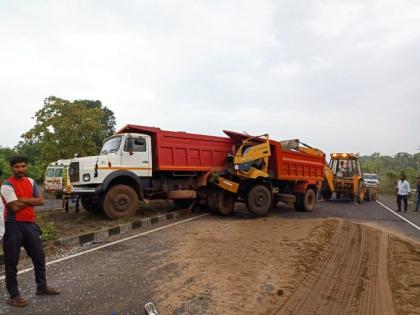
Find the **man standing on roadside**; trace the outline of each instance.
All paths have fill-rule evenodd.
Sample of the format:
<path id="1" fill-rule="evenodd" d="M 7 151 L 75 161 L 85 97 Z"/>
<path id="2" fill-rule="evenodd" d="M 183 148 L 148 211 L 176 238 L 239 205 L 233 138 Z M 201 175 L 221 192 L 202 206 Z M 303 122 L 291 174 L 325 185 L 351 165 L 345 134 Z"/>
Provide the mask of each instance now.
<path id="1" fill-rule="evenodd" d="M 408 196 L 410 191 L 410 187 L 409 183 L 406 179 L 406 175 L 401 175 L 400 179 L 397 184 L 397 202 L 398 210 L 396 211 L 401 211 L 401 199 L 404 203 L 404 212 L 407 212 L 408 204 Z"/>
<path id="2" fill-rule="evenodd" d="M 2 201 L 0 197 L 0 239 L 4 238 L 3 237 L 4 231 L 4 219 L 3 214 L 4 206 Z M 0 168 L 0 184 L 1 186 L 2 182 L 1 178 L 3 174 L 2 170 Z"/>
<path id="3" fill-rule="evenodd" d="M 418 176 L 417 178 L 416 189 L 417 187 L 416 192 L 416 206 L 415 211 L 419 211 L 420 207 L 420 176 Z"/>
<path id="4" fill-rule="evenodd" d="M 41 236 L 41 231 L 39 227 L 35 222 L 35 215 L 34 206 L 43 205 L 44 201 L 42 197 L 38 186 L 33 179 L 26 177 L 28 159 L 26 157 L 18 156 L 14 156 L 9 160 L 13 175 L 5 181 L 1 187 L 1 195 L 4 205 L 5 231 L 3 239 L 3 245 L 5 269 L 6 287 L 11 297 L 6 301 L 10 305 L 20 307 L 28 306 L 28 301 L 24 298 L 20 296 L 17 280 L 17 269 L 21 247 L 24 247 L 28 255 L 32 260 L 34 266 L 36 286 L 37 286 L 36 295 L 56 295 L 61 291 L 47 286 L 46 276 L 45 257 Z"/>

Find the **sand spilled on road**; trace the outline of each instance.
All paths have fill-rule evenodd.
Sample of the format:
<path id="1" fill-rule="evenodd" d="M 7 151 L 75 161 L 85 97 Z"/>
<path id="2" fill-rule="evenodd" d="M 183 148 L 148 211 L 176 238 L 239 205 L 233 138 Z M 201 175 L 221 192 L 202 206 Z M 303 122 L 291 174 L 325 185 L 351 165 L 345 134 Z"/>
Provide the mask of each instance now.
<path id="1" fill-rule="evenodd" d="M 396 308 L 399 314 L 420 314 L 420 246 L 393 236 L 390 236 L 389 261 L 389 275 L 391 287 L 395 301 Z"/>
<path id="2" fill-rule="evenodd" d="M 196 229 L 188 230 L 182 235 L 180 244 L 156 270 L 164 267 L 175 269 L 171 277 L 158 283 L 155 293 L 157 305 L 162 314 L 368 314 L 420 314 L 420 252 L 418 246 L 370 227 L 337 219 L 319 220 L 299 220 L 270 217 L 257 219 L 232 218 L 225 220 L 214 219 L 203 221 Z"/>
<path id="3" fill-rule="evenodd" d="M 302 280 L 302 276 L 308 272 L 331 237 L 336 224 L 334 220 L 325 221 L 319 220 L 285 220 L 277 218 L 268 219 L 252 219 L 220 221 L 216 219 L 203 222 L 199 230 L 189 230 L 183 235 L 182 246 L 168 259 L 168 263 L 176 263 L 178 267 L 177 276 L 159 285 L 158 305 L 162 314 L 266 314 L 275 312 L 291 295 L 295 286 Z"/>

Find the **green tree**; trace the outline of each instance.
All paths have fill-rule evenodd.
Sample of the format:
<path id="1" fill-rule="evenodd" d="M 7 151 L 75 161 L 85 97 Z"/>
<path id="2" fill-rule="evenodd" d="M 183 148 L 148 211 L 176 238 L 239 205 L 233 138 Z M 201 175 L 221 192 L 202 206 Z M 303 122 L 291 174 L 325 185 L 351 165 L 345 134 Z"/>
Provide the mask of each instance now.
<path id="1" fill-rule="evenodd" d="M 1 178 L 7 178 L 11 175 L 11 171 L 9 162 L 9 158 L 14 155 L 17 155 L 17 152 L 15 150 L 5 147 L 1 147 L 0 145 L 0 168 L 3 172 L 3 174 Z"/>
<path id="2" fill-rule="evenodd" d="M 23 140 L 16 147 L 18 151 L 24 153 L 33 159 L 34 172 L 38 166 L 40 171 L 44 171 L 48 163 L 59 159 L 72 158 L 76 153 L 80 156 L 94 155 L 98 153 L 104 139 L 113 134 L 115 127 L 115 118 L 113 112 L 106 107 L 103 107 L 100 101 L 82 100 L 77 100 L 73 102 L 52 96 L 45 99 L 43 108 L 35 113 L 35 126 L 22 135 Z"/>
<path id="3" fill-rule="evenodd" d="M 420 153 L 412 154 L 401 152 L 393 156 L 383 156 L 378 153 L 375 153 L 369 156 L 362 156 L 361 161 L 364 172 L 370 173 L 375 173 L 379 175 L 381 184 L 379 188 L 382 192 L 391 193 L 395 193 L 395 186 L 401 174 L 406 175 L 410 183 L 414 184 L 416 177 L 420 175 Z"/>

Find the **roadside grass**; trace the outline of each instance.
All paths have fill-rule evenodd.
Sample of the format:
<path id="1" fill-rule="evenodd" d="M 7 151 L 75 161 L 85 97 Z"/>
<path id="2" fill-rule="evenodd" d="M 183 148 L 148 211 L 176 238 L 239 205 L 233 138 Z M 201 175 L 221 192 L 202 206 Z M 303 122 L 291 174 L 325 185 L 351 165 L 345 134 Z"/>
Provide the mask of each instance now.
<path id="1" fill-rule="evenodd" d="M 111 220 L 102 213 L 94 213 L 86 211 L 80 206 L 80 212 L 76 213 L 74 207 L 70 207 L 69 211 L 67 214 L 64 209 L 51 211 L 39 212 L 36 215 L 36 222 L 41 228 L 43 241 L 46 242 L 46 246 L 53 241 L 61 238 L 99 230 L 102 229 L 138 220 L 139 219 L 151 217 L 167 213 L 176 209 L 172 201 L 156 200 L 148 203 L 140 202 L 139 209 L 134 217 L 124 218 L 116 220 Z M 2 245 L 0 241 L 0 254 L 3 253 Z"/>
<path id="2" fill-rule="evenodd" d="M 63 210 L 41 212 L 37 214 L 37 220 L 38 224 L 43 223 L 42 227 L 47 235 L 49 241 L 64 237 L 98 230 L 134 221 L 143 218 L 151 217 L 167 213 L 176 209 L 175 208 L 172 201 L 157 200 L 148 203 L 140 202 L 139 209 L 134 217 L 124 218 L 116 220 L 111 220 L 102 213 L 95 213 L 86 211 L 80 206 L 80 213 L 76 213 L 74 207 L 70 208 L 68 214 Z M 43 236 L 43 240 L 47 240 L 47 238 Z"/>

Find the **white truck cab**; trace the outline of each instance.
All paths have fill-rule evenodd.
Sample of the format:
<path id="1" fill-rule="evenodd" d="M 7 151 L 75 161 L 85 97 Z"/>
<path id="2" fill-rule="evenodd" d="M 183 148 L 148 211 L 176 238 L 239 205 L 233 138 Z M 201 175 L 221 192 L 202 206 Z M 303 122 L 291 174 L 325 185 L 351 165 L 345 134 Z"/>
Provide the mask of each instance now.
<path id="1" fill-rule="evenodd" d="M 94 156 L 75 158 L 71 161 L 68 174 L 70 193 L 80 195 L 81 204 L 86 211 L 99 212 L 104 211 L 110 218 L 115 219 L 133 215 L 136 211 L 138 207 L 137 201 L 144 199 L 143 191 L 145 187 L 150 185 L 152 174 L 152 149 L 151 138 L 149 135 L 134 133 L 120 133 L 112 136 L 106 139 L 98 156 Z"/>
<path id="2" fill-rule="evenodd" d="M 150 136 L 142 134 L 117 134 L 105 140 L 102 148 L 98 156 L 93 156 L 77 158 L 73 159 L 70 166 L 69 173 L 70 180 L 73 186 L 73 191 L 76 192 L 92 191 L 97 185 L 101 184 L 112 174 L 117 171 L 127 171 L 138 177 L 152 177 L 152 171 L 151 140 Z"/>

